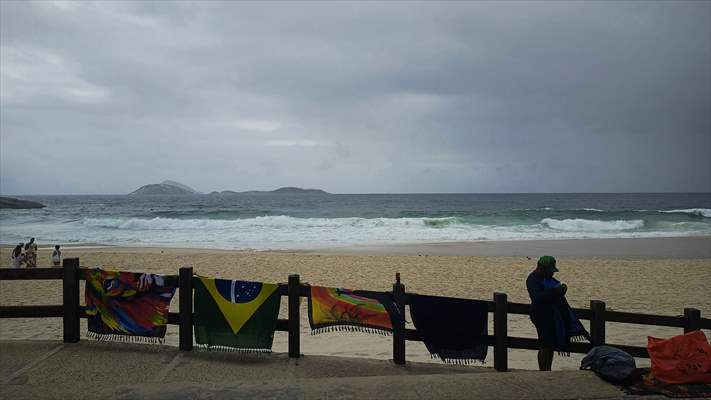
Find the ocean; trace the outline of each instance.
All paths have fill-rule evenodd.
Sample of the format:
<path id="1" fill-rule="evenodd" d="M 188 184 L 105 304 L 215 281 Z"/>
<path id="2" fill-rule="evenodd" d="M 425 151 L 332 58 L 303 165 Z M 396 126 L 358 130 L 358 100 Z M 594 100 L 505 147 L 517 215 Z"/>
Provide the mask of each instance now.
<path id="1" fill-rule="evenodd" d="M 198 195 L 178 196 L 78 195 L 56 196 L 21 196 L 47 205 L 45 209 L 27 210 L 0 209 L 0 243 L 13 245 L 34 236 L 40 244 L 98 244 L 136 246 L 158 246 L 225 249 L 311 249 L 348 246 L 459 241 L 661 237 L 711 235 L 711 193 L 645 193 L 641 194 L 333 194 L 329 195 L 289 194 Z"/>

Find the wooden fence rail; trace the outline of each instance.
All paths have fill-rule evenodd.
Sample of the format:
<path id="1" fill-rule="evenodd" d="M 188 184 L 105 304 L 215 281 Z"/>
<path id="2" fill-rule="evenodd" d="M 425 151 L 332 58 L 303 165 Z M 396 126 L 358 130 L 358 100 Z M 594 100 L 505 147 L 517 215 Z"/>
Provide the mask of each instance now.
<path id="1" fill-rule="evenodd" d="M 62 280 L 62 305 L 0 306 L 0 318 L 40 318 L 63 317 L 63 338 L 65 343 L 74 343 L 80 340 L 79 318 L 87 318 L 84 311 L 79 305 L 79 282 L 84 279 L 86 268 L 80 268 L 79 258 L 66 258 L 62 268 L 0 269 L 0 280 Z M 684 332 L 702 329 L 711 329 L 711 319 L 701 317 L 700 309 L 685 308 L 682 316 L 670 316 L 614 311 L 608 311 L 604 302 L 592 299 L 589 309 L 573 309 L 580 320 L 590 320 L 591 343 L 572 343 L 569 350 L 573 353 L 587 353 L 592 347 L 606 343 L 606 322 L 683 328 Z M 494 368 L 498 371 L 508 371 L 508 348 L 538 350 L 538 340 L 533 338 L 515 337 L 508 336 L 508 314 L 529 315 L 530 304 L 508 302 L 506 293 L 494 293 L 492 301 L 487 301 L 487 310 L 494 314 L 493 334 L 485 337 L 486 344 L 494 348 Z M 165 275 L 165 281 L 178 285 L 180 313 L 169 312 L 168 324 L 179 325 L 179 348 L 183 351 L 191 351 L 193 347 L 193 289 L 192 285 L 193 267 L 182 267 L 177 275 Z M 289 275 L 287 284 L 279 283 L 279 295 L 288 297 L 288 319 L 278 319 L 276 330 L 288 332 L 288 353 L 291 358 L 300 358 L 300 298 L 309 296 L 309 286 L 301 284 L 299 275 Z M 405 318 L 405 308 L 410 302 L 398 272 L 391 294 L 400 314 L 393 322 L 393 361 L 400 366 L 406 363 L 406 341 L 423 341 L 415 329 L 406 329 Z M 610 344 L 636 357 L 649 358 L 645 347 L 616 344 Z"/>

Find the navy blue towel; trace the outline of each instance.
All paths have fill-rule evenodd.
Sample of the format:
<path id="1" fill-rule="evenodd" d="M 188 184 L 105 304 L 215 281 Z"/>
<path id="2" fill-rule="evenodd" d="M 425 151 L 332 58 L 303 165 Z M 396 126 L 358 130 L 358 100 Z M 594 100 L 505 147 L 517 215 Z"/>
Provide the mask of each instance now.
<path id="1" fill-rule="evenodd" d="M 438 357 L 447 363 L 468 364 L 477 360 L 483 362 L 487 354 L 486 336 L 487 332 L 487 305 L 485 301 L 451 298 L 410 294 L 410 312 L 415 328 L 433 357 Z"/>
<path id="2" fill-rule="evenodd" d="M 552 313 L 554 322 L 555 334 L 554 348 L 559 354 L 569 356 L 569 349 L 571 341 L 578 342 L 585 340 L 590 341 L 590 335 L 579 320 L 570 306 L 564 296 L 560 296 L 552 305 Z M 544 281 L 544 288 L 554 288 L 562 285 L 554 278 L 546 278 Z"/>

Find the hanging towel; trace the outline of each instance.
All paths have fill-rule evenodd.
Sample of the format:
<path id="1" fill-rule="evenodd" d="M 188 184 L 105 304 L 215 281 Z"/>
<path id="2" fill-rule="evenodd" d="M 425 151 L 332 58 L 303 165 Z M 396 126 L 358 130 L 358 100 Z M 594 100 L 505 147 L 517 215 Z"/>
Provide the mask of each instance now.
<path id="1" fill-rule="evenodd" d="M 410 294 L 410 314 L 416 329 L 433 358 L 438 357 L 447 363 L 468 364 L 478 361 L 484 362 L 487 354 L 487 346 L 486 341 L 488 316 L 487 311 L 487 303 L 484 301 L 441 297 Z"/>
<path id="2" fill-rule="evenodd" d="M 108 271 L 97 268 L 86 271 L 85 298 L 85 311 L 88 318 L 88 336 L 101 340 L 135 341 L 142 342 L 162 342 L 165 335 L 170 302 L 177 287 L 166 285 L 163 276 L 154 274 Z"/>
<path id="3" fill-rule="evenodd" d="M 585 340 L 590 341 L 590 335 L 576 316 L 564 296 L 559 296 L 552 305 L 552 313 L 555 326 L 555 344 L 554 348 L 559 354 L 569 356 L 569 348 L 571 341 L 578 342 Z M 554 278 L 547 278 L 543 280 L 545 289 L 560 287 L 561 283 Z"/>
<path id="4" fill-rule="evenodd" d="M 194 305 L 194 328 L 196 341 L 200 347 L 210 350 L 235 351 L 261 353 L 271 351 L 281 300 L 277 284 L 197 277 L 193 281 L 195 290 Z"/>
<path id="5" fill-rule="evenodd" d="M 392 330 L 391 315 L 398 314 L 390 293 L 383 293 L 336 288 L 332 288 L 316 286 L 311 286 L 309 299 L 309 321 L 313 334 L 334 331 L 357 331 L 387 335 L 391 334 Z"/>

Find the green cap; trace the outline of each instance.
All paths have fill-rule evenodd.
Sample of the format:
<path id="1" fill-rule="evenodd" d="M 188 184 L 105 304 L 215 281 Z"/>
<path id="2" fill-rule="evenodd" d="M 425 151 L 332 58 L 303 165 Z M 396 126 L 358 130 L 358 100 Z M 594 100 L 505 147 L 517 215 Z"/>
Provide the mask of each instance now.
<path id="1" fill-rule="evenodd" d="M 541 256 L 538 261 L 538 265 L 544 268 L 544 270 L 554 272 L 558 272 L 558 269 L 556 267 L 556 260 L 554 257 L 550 256 Z"/>

